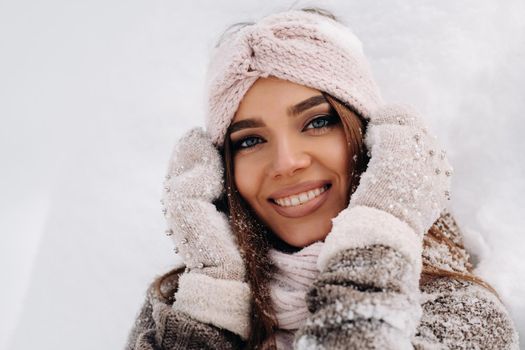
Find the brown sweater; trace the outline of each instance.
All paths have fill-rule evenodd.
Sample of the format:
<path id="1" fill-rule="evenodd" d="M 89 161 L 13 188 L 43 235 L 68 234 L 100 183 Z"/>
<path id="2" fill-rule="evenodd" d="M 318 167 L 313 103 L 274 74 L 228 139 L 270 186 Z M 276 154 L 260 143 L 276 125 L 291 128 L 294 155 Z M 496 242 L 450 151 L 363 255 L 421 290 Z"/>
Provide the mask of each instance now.
<path id="1" fill-rule="evenodd" d="M 427 282 L 415 293 L 409 263 L 394 249 L 379 244 L 368 247 L 345 250 L 332 259 L 327 269 L 319 275 L 307 295 L 307 304 L 311 314 L 304 327 L 298 330 L 295 336 L 295 348 L 304 349 L 489 349 L 519 349 L 518 336 L 511 319 L 500 300 L 490 291 L 476 283 L 444 277 Z M 181 312 L 172 309 L 173 297 L 181 270 L 162 281 L 161 289 L 166 298 L 157 293 L 154 283 L 148 288 L 146 298 L 128 338 L 126 350 L 181 349 L 244 349 L 244 344 L 238 335 L 211 325 L 198 322 Z M 423 252 L 423 260 L 450 271 L 466 271 L 469 265 L 467 253 L 462 249 L 451 252 L 443 242 L 428 241 Z M 459 229 L 449 214 L 443 214 L 434 225 L 446 225 L 446 237 L 461 245 L 462 241 Z"/>

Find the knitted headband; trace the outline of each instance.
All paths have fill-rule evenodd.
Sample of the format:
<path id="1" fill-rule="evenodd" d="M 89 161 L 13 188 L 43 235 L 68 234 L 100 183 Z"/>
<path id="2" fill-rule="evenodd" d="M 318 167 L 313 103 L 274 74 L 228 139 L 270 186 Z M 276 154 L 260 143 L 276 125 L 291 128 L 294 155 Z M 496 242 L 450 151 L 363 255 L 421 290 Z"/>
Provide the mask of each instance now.
<path id="1" fill-rule="evenodd" d="M 328 93 L 350 106 L 365 119 L 369 119 L 370 114 L 382 101 L 378 87 L 374 81 L 360 41 L 347 27 L 327 17 L 314 13 L 297 10 L 292 10 L 267 16 L 255 24 L 244 27 L 229 37 L 214 50 L 207 72 L 208 108 L 206 128 L 215 146 L 222 146 L 226 132 L 244 95 L 258 78 L 272 76 L 316 89 Z"/>

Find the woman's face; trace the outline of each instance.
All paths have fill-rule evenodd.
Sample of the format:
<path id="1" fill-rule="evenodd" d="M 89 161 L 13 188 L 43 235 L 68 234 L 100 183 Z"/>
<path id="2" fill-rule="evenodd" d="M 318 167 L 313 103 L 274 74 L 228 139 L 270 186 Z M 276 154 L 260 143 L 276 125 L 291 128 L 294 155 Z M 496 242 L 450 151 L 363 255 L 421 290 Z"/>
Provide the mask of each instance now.
<path id="1" fill-rule="evenodd" d="M 235 184 L 240 194 L 258 216 L 277 236 L 290 245 L 297 247 L 303 247 L 319 240 L 323 240 L 331 229 L 331 219 L 347 206 L 349 198 L 350 176 L 350 154 L 342 124 L 338 116 L 325 99 L 320 91 L 273 77 L 258 79 L 245 95 L 237 111 L 230 127 L 230 137 L 233 154 Z"/>

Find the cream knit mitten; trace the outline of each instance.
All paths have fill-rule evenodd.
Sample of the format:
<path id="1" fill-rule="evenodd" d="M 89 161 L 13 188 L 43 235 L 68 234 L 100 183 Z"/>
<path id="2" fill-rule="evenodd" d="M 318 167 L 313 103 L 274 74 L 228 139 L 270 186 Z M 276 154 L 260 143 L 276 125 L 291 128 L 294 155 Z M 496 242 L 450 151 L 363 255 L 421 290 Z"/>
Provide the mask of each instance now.
<path id="1" fill-rule="evenodd" d="M 379 108 L 371 115 L 365 137 L 365 143 L 371 155 L 367 170 L 362 174 L 359 186 L 352 196 L 349 206 L 333 219 L 333 226 L 318 259 L 318 268 L 323 271 L 331 259 L 339 252 L 348 248 L 361 248 L 376 244 L 389 246 L 403 254 L 417 271 L 421 271 L 422 238 L 443 210 L 450 195 L 450 178 L 452 169 L 448 162 L 444 151 L 438 146 L 436 138 L 430 135 L 421 118 L 415 110 L 405 105 L 386 105 Z"/>
<path id="2" fill-rule="evenodd" d="M 223 186 L 223 166 L 218 150 L 214 147 L 206 133 L 201 128 L 194 128 L 185 134 L 176 144 L 171 156 L 168 173 L 166 177 L 164 202 L 166 206 L 165 213 L 169 228 L 169 233 L 174 240 L 176 247 L 186 266 L 186 271 L 180 277 L 173 308 L 184 312 L 197 320 L 230 330 L 245 339 L 248 331 L 250 304 L 250 291 L 245 279 L 245 268 L 235 238 L 230 229 L 226 215 L 217 210 L 212 201 L 220 196 Z"/>

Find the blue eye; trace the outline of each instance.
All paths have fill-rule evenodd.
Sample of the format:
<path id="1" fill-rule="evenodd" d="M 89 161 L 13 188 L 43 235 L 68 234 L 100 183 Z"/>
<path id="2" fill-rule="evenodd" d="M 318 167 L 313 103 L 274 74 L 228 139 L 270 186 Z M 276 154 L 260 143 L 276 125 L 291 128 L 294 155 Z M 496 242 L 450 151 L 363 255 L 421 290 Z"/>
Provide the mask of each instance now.
<path id="1" fill-rule="evenodd" d="M 250 136 L 237 141 L 234 145 L 234 149 L 236 150 L 241 149 L 245 149 L 250 148 L 258 144 L 263 142 L 263 140 L 259 137 Z"/>
<path id="2" fill-rule="evenodd" d="M 322 115 L 310 121 L 305 128 L 306 129 L 319 129 L 327 127 L 337 123 L 340 119 L 335 115 Z"/>

